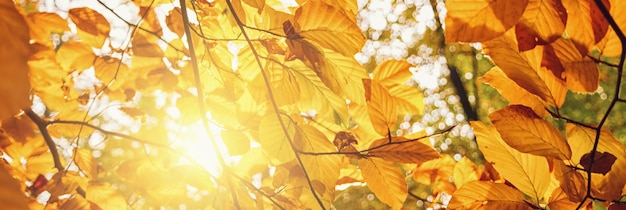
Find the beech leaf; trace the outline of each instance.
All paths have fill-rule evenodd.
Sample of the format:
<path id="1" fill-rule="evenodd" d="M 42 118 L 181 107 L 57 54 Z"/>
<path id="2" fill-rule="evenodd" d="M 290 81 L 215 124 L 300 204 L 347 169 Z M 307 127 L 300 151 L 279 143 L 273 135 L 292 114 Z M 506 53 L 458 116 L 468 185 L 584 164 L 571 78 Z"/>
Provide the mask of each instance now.
<path id="1" fill-rule="evenodd" d="M 408 188 L 404 177 L 399 168 L 394 163 L 375 157 L 370 158 L 362 158 L 358 160 L 358 165 L 361 170 L 364 179 L 368 187 L 381 201 L 395 209 L 399 209 L 401 208 L 408 193 Z"/>
<path id="2" fill-rule="evenodd" d="M 368 155 L 375 157 L 379 157 L 385 160 L 390 161 L 401 163 L 421 163 L 430 160 L 436 159 L 441 156 L 431 147 L 419 141 L 406 139 L 403 137 L 392 137 L 391 142 L 386 138 L 381 139 L 374 141 L 371 145 L 369 150 Z"/>
<path id="3" fill-rule="evenodd" d="M 473 181 L 475 182 L 470 182 L 464 185 L 454 193 L 448 205 L 448 209 L 477 209 L 483 207 L 479 209 L 504 209 L 527 210 L 534 209 L 524 200 L 524 196 L 517 190 L 505 184 L 482 181 Z"/>
<path id="4" fill-rule="evenodd" d="M 604 175 L 605 175 L 610 171 L 612 166 L 618 158 L 607 152 L 595 152 L 595 154 L 593 160 L 593 164 L 592 166 L 591 153 L 587 153 L 582 156 L 580 160 L 580 164 L 585 168 L 583 169 L 589 170 L 593 173 L 600 173 Z"/>
<path id="5" fill-rule="evenodd" d="M 446 2 L 447 13 L 445 21 L 446 27 L 446 42 L 477 42 L 486 41 L 496 37 L 508 30 L 516 24 L 522 16 L 529 1 L 525 0 L 514 1 L 498 0 L 493 1 L 485 0 L 472 1 L 460 0 L 452 0 Z"/>

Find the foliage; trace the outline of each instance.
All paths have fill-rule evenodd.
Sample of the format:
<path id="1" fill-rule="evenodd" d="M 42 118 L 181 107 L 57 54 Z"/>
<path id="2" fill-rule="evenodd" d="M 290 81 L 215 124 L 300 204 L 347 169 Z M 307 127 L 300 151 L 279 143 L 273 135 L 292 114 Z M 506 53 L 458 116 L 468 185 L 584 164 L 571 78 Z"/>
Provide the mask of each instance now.
<path id="1" fill-rule="evenodd" d="M 618 103 L 624 102 L 620 95 L 624 56 L 622 50 L 626 39 L 620 29 L 625 23 L 620 9 L 623 3 L 616 1 L 479 1 L 470 3 L 466 1 L 447 1 L 446 42 L 481 42 L 485 52 L 496 66 L 479 79 L 497 89 L 511 104 L 488 115 L 492 126 L 479 121 L 471 122 L 479 148 L 488 162 L 501 174 L 501 180 L 477 181 L 466 184 L 455 192 L 448 207 L 455 209 L 473 209 L 479 207 L 501 209 L 532 209 L 541 208 L 558 209 L 591 208 L 593 199 L 593 206 L 620 207 L 624 186 L 624 145 L 605 128 L 609 116 L 620 112 L 613 108 Z M 606 87 L 613 95 L 607 106 L 596 106 L 601 110 L 592 110 L 600 113 L 599 120 L 588 118 L 594 114 L 586 113 L 581 116 L 574 111 L 580 110 L 584 100 L 575 94 L 594 94 L 606 98 Z M 602 73 L 616 76 L 611 78 L 601 76 L 599 66 L 610 68 Z M 613 85 L 598 89 L 601 82 Z M 568 115 L 579 115 L 574 119 Z M 509 184 L 498 184 L 504 181 Z"/>

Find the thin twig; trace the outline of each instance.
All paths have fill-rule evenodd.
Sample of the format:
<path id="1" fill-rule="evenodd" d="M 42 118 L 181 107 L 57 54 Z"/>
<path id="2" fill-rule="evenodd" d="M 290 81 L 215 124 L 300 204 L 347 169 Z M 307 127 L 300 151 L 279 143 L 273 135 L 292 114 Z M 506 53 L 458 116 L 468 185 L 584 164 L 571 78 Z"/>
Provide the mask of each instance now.
<path id="1" fill-rule="evenodd" d="M 300 157 L 300 154 L 298 153 L 290 135 L 281 116 L 281 114 L 277 104 L 275 100 L 274 94 L 267 74 L 264 70 L 263 66 L 260 60 L 260 57 L 253 44 L 250 38 L 246 32 L 243 24 L 240 18 L 236 13 L 232 4 L 231 0 L 225 0 L 228 6 L 230 11 L 238 25 L 242 33 L 247 41 L 250 48 L 255 58 L 255 60 L 261 72 L 274 112 L 289 143 L 294 153 L 299 165 L 301 166 L 311 192 L 316 200 L 321 209 L 326 209 L 323 202 L 319 196 L 316 192 L 314 188 L 310 177 Z"/>
<path id="2" fill-rule="evenodd" d="M 197 94 L 198 105 L 201 115 L 201 120 L 206 133 L 209 138 L 214 150 L 216 156 L 222 167 L 223 171 L 229 170 L 227 165 L 211 132 L 206 114 L 207 113 L 204 102 L 204 96 L 198 65 L 197 59 L 193 42 L 192 34 L 190 30 L 189 21 L 189 17 L 187 11 L 186 0 L 180 0 L 181 11 L 183 19 L 183 23 L 188 45 L 189 49 L 194 76 L 195 85 Z M 241 209 L 238 201 L 237 194 L 233 187 L 231 179 L 227 175 L 227 183 L 230 190 L 234 205 L 236 209 Z"/>
<path id="3" fill-rule="evenodd" d="M 626 37 L 617 24 L 606 7 L 601 0 L 594 0 L 595 4 L 600 10 L 605 19 L 606 19 L 611 27 L 615 32 L 619 39 L 621 44 L 622 50 L 620 57 L 619 63 L 617 67 L 617 79 L 615 87 L 615 92 L 610 104 L 602 118 L 596 129 L 596 134 L 593 147 L 590 153 L 589 169 L 587 171 L 587 189 L 585 198 L 580 202 L 576 209 L 580 209 L 588 198 L 592 199 L 591 194 L 591 177 L 596 151 L 597 151 L 601 133 L 602 128 L 608 118 L 619 98 L 621 91 L 621 87 L 623 71 L 624 63 L 626 59 Z"/>

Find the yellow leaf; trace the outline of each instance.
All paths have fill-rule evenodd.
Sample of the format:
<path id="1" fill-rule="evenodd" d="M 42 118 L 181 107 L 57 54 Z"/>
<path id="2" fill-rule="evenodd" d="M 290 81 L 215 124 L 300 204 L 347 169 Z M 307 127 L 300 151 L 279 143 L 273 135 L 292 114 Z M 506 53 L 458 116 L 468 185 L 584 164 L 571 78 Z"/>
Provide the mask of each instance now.
<path id="1" fill-rule="evenodd" d="M 599 82 L 599 74 L 598 65 L 592 60 L 584 55 L 582 55 L 577 51 L 573 41 L 560 38 L 551 44 L 557 56 L 564 68 L 564 75 L 567 86 L 571 91 L 592 93 L 598 88 Z"/>
<path id="2" fill-rule="evenodd" d="M 394 209 L 400 209 L 402 206 L 408 194 L 408 188 L 404 177 L 399 168 L 394 163 L 380 159 L 380 158 L 373 157 L 371 158 L 363 158 L 358 160 L 358 165 L 366 182 L 368 187 L 377 197 L 380 200 Z"/>
<path id="3" fill-rule="evenodd" d="M 568 17 L 566 25 L 566 31 L 568 36 L 574 40 L 581 55 L 587 55 L 595 44 L 599 42 L 606 34 L 609 27 L 607 20 L 603 16 L 599 9 L 593 1 L 585 0 L 586 1 L 572 0 L 563 0 L 563 6 L 567 9 Z M 603 1 L 607 6 L 608 1 Z"/>
<path id="4" fill-rule="evenodd" d="M 389 87 L 399 84 L 404 84 L 411 78 L 412 74 L 409 69 L 413 66 L 405 60 L 396 60 L 390 59 L 392 60 L 387 60 L 377 65 L 373 72 L 373 76 L 372 80 L 379 82 L 382 86 Z"/>
<path id="5" fill-rule="evenodd" d="M 166 24 L 171 31 L 178 35 L 179 39 L 180 37 L 181 39 L 184 34 L 184 26 L 183 19 L 181 11 L 181 9 L 177 7 L 175 7 L 175 8 L 171 10 L 166 18 Z"/>
<path id="6" fill-rule="evenodd" d="M 551 195 L 550 196 L 547 206 L 551 209 L 575 209 L 579 204 L 579 202 L 573 202 L 569 200 L 567 194 L 560 188 L 555 188 Z M 585 205 L 583 205 L 583 209 Z"/>
<path id="7" fill-rule="evenodd" d="M 522 194 L 517 190 L 502 183 L 496 183 L 484 181 L 474 181 L 464 185 L 454 193 L 448 205 L 448 209 L 500 209 L 523 210 L 527 210 L 534 209 L 527 204 Z"/>
<path id="8" fill-rule="evenodd" d="M 259 125 L 259 142 L 266 153 L 269 156 L 278 164 L 288 162 L 295 159 L 294 151 L 291 147 L 289 140 L 293 141 L 296 131 L 296 124 L 287 116 L 281 114 L 282 125 L 281 124 L 275 113 L 269 112 L 264 116 Z M 282 124 L 284 125 L 286 130 L 283 129 Z"/>
<path id="9" fill-rule="evenodd" d="M 500 174 L 503 177 L 523 193 L 533 198 L 533 202 L 537 204 L 549 186 L 550 180 L 546 178 L 550 176 L 548 163 L 545 157 L 522 153 L 506 144 L 494 127 L 490 127 L 479 121 L 472 121 L 471 125 L 475 133 L 478 145 L 486 160 L 493 164 L 493 166 Z"/>
<path id="10" fill-rule="evenodd" d="M 31 39 L 38 43 L 51 47 L 53 46 L 51 37 L 53 33 L 58 34 L 62 34 L 66 31 L 70 31 L 67 21 L 58 15 L 54 13 L 45 13 L 39 12 L 37 13 L 32 13 L 28 15 L 26 20 L 29 26 Z"/>
<path id="11" fill-rule="evenodd" d="M 76 8 L 70 9 L 69 13 L 69 17 L 76 25 L 78 29 L 78 34 L 81 39 L 92 47 L 99 48 L 103 46 L 106 39 L 108 38 L 110 30 L 109 22 L 107 21 L 105 17 L 96 11 L 86 7 Z"/>
<path id="12" fill-rule="evenodd" d="M 571 202 L 581 202 L 585 198 L 587 189 L 586 182 L 585 178 L 575 169 L 567 166 L 561 161 L 555 161 L 553 173 L 560 183 L 560 187 L 567 196 Z M 550 198 L 551 201 L 554 198 Z"/>
<path id="13" fill-rule="evenodd" d="M 337 155 L 309 155 L 303 154 L 300 155 L 303 166 L 306 169 L 309 176 L 313 181 L 318 181 L 321 185 L 315 187 L 316 191 L 323 199 L 324 203 L 327 208 L 331 205 L 335 198 L 334 193 L 336 183 L 338 179 L 340 170 L 339 165 L 341 161 L 341 156 Z M 294 140 L 297 148 L 302 151 L 316 153 L 331 152 L 335 152 L 336 150 L 335 146 L 329 141 L 323 133 L 310 125 L 305 124 L 297 127 Z"/>
<path id="14" fill-rule="evenodd" d="M 265 70 L 271 87 L 273 91 L 273 98 L 278 106 L 289 105 L 296 103 L 301 96 L 300 91 L 299 82 L 293 72 L 284 66 L 273 62 L 268 62 Z M 258 103 L 262 103 L 266 101 L 268 97 L 267 87 L 262 74 L 257 74 L 256 78 L 249 83 L 248 90 L 256 100 Z"/>
<path id="15" fill-rule="evenodd" d="M 122 87 L 123 83 L 128 79 L 127 76 L 130 72 L 126 64 L 122 63 L 119 59 L 110 57 L 97 57 L 94 62 L 95 73 L 97 78 L 101 81 L 103 85 L 108 86 L 108 88 L 112 90 L 116 90 Z"/>
<path id="16" fill-rule="evenodd" d="M 98 172 L 98 163 L 94 158 L 92 154 L 92 150 L 91 149 L 79 148 L 74 148 L 73 151 L 72 159 L 82 172 L 84 172 L 87 176 L 89 178 L 93 180 L 97 178 Z"/>
<path id="17" fill-rule="evenodd" d="M 478 42 L 490 40 L 502 34 L 514 26 L 522 16 L 529 0 L 512 1 L 500 0 L 491 1 L 487 0 L 465 1 L 467 0 L 453 0 L 446 2 L 446 7 L 448 12 L 445 19 L 446 29 L 446 42 Z"/>
<path id="18" fill-rule="evenodd" d="M 160 58 L 164 56 L 164 53 L 160 46 L 156 44 L 157 38 L 153 35 L 148 33 L 141 30 L 138 30 L 135 34 L 132 39 L 132 49 L 133 55 L 138 56 L 152 57 L 156 57 Z M 136 59 L 133 57 L 133 61 Z"/>
<path id="19" fill-rule="evenodd" d="M 457 189 L 461 188 L 464 184 L 474 181 L 475 181 L 479 179 L 481 174 L 480 172 L 474 163 L 468 158 L 464 156 L 460 161 L 455 164 L 453 172 L 453 179 L 455 185 Z"/>
<path id="20" fill-rule="evenodd" d="M 567 142 L 560 132 L 554 126 L 537 115 L 528 107 L 521 105 L 510 105 L 489 115 L 490 119 L 504 140 L 507 144 L 521 152 L 544 156 L 548 156 L 563 160 L 568 160 L 571 156 L 571 151 Z"/>
<path id="21" fill-rule="evenodd" d="M 547 104 L 538 98 L 537 96 L 530 93 L 518 85 L 504 74 L 499 67 L 495 66 L 481 77 L 479 80 L 480 81 L 488 84 L 495 88 L 504 98 L 508 100 L 509 104 L 520 104 L 532 108 L 534 112 L 544 117 L 549 114 L 546 110 Z"/>
<path id="22" fill-rule="evenodd" d="M 28 27 L 24 18 L 17 10 L 13 1 L 4 0 L 0 2 L 0 13 L 2 16 L 0 19 L 0 30 L 4 31 L 0 35 L 3 45 L 0 49 L 0 63 L 2 63 L 2 68 L 0 68 L 0 74 L 2 77 L 0 80 L 0 97 L 3 101 L 3 105 L 0 109 L 0 120 L 18 114 L 20 109 L 26 108 L 31 105 L 30 96 L 29 70 L 27 62 L 30 55 L 29 40 L 29 32 Z"/>
<path id="23" fill-rule="evenodd" d="M 348 99 L 353 103 L 365 104 L 364 92 L 363 88 L 362 79 L 369 78 L 365 68 L 356 61 L 353 56 L 346 56 L 330 50 L 324 49 L 324 53 L 323 57 L 326 64 L 324 69 L 321 69 L 322 72 L 334 72 L 326 78 L 322 78 L 322 79 L 326 85 L 332 83 L 338 86 L 335 88 L 328 87 L 335 93 Z M 323 80 L 331 80 L 334 82 L 328 82 Z M 317 73 L 320 77 L 321 74 Z"/>
<path id="24" fill-rule="evenodd" d="M 626 147 L 619 141 L 606 129 L 602 129 L 598 143 L 597 152 L 609 153 L 618 158 L 613 164 L 610 171 L 605 175 L 592 174 L 592 189 L 596 189 L 598 191 L 598 195 L 593 195 L 602 199 L 611 200 L 619 199 L 622 188 L 626 182 L 626 159 Z M 578 165 L 581 158 L 592 150 L 596 135 L 595 130 L 577 125 L 569 123 L 566 126 L 566 130 L 568 141 L 571 146 L 572 152 L 572 162 Z"/>
<path id="25" fill-rule="evenodd" d="M 88 68 L 92 66 L 95 59 L 96 58 L 93 52 L 91 47 L 81 42 L 75 42 L 71 41 L 69 42 L 63 43 L 56 53 L 56 59 L 59 64 L 65 71 L 69 73 L 78 70 L 83 70 Z"/>
<path id="26" fill-rule="evenodd" d="M 62 136 L 70 138 L 83 137 L 89 136 L 93 133 L 93 129 L 82 125 L 76 124 L 59 123 L 55 124 L 49 126 L 49 130 L 56 132 Z M 55 120 L 72 121 L 79 122 L 83 122 L 90 123 L 91 117 L 87 115 L 86 111 L 78 110 L 68 111 L 62 112 L 55 116 Z"/>
<path id="27" fill-rule="evenodd" d="M 541 99 L 551 104 L 555 104 L 555 100 L 553 98 L 549 89 L 539 76 L 536 71 L 539 67 L 540 62 L 535 53 L 531 51 L 527 51 L 524 53 L 519 53 L 515 36 L 514 31 L 511 30 L 504 34 L 504 35 L 483 43 L 486 52 L 497 66 L 498 65 L 507 76 L 509 78 L 517 84 L 532 94 L 536 95 Z"/>
<path id="28" fill-rule="evenodd" d="M 365 89 L 365 98 L 367 103 L 368 111 L 371 121 L 377 133 L 383 136 L 392 135 L 389 132 L 395 128 L 397 117 L 396 110 L 397 112 L 396 106 L 393 102 L 393 98 L 386 89 L 377 82 L 373 80 L 367 79 L 363 79 L 363 85 Z"/>
<path id="29" fill-rule="evenodd" d="M 311 1 L 306 3 L 296 10 L 295 17 L 295 27 L 297 32 L 306 39 L 318 44 L 322 47 L 338 52 L 346 56 L 352 56 L 360 51 L 365 42 L 365 37 L 356 23 L 348 15 L 344 9 L 336 7 L 321 2 Z"/>
<path id="30" fill-rule="evenodd" d="M 391 137 L 391 141 L 387 138 L 377 140 L 372 143 L 368 151 L 368 155 L 381 158 L 385 160 L 401 163 L 420 163 L 438 158 L 441 156 L 432 147 L 414 139 L 410 140 L 403 137 Z"/>
<path id="31" fill-rule="evenodd" d="M 565 30 L 565 25 L 567 18 L 567 12 L 560 1 L 529 0 L 526 8 L 520 21 L 520 23 L 532 29 L 533 32 L 537 34 L 542 41 L 549 43 L 561 37 Z"/>
<path id="32" fill-rule="evenodd" d="M 454 159 L 448 155 L 446 155 L 441 158 L 428 161 L 420 164 L 414 169 L 413 176 L 414 180 L 419 183 L 427 185 L 431 185 L 433 180 L 440 179 L 445 179 L 447 183 L 449 179 L 453 174 L 453 170 L 456 163 Z"/>
<path id="33" fill-rule="evenodd" d="M 105 210 L 120 210 L 127 209 L 128 205 L 123 195 L 115 189 L 111 187 L 109 183 L 90 183 L 86 190 L 87 190 L 87 200 L 95 203 L 100 209 Z"/>
<path id="34" fill-rule="evenodd" d="M 424 102 L 424 98 L 423 93 L 419 92 L 418 88 L 414 86 L 400 85 L 396 85 L 388 88 L 389 93 L 393 99 L 393 103 L 396 104 L 397 112 L 399 114 L 411 114 L 415 115 L 419 114 L 423 111 L 425 107 Z"/>
<path id="35" fill-rule="evenodd" d="M 27 205 L 28 201 L 24 193 L 21 189 L 20 183 L 14 178 L 5 164 L 0 164 L 0 183 L 2 183 L 0 190 L 0 204 L 3 208 L 12 209 L 25 209 L 23 210 L 29 209 Z"/>
<path id="36" fill-rule="evenodd" d="M 242 155 L 246 153 L 250 150 L 250 140 L 246 135 L 239 131 L 231 130 L 224 130 L 221 132 L 221 136 L 224 143 L 228 150 L 229 154 L 233 156 L 236 155 Z"/>

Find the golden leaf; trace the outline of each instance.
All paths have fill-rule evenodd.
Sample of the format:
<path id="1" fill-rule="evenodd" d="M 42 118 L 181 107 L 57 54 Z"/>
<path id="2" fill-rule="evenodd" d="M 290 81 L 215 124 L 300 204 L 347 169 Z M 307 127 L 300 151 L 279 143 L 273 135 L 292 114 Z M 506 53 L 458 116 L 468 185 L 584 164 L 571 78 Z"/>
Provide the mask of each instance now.
<path id="1" fill-rule="evenodd" d="M 520 23 L 532 29 L 543 42 L 549 43 L 561 37 L 565 30 L 565 24 L 567 20 L 567 12 L 560 1 L 529 0 L 526 8 L 520 21 Z"/>
<path id="2" fill-rule="evenodd" d="M 502 209 L 521 210 L 534 209 L 528 205 L 524 199 L 524 195 L 515 189 L 502 183 L 497 183 L 482 181 L 473 181 L 475 182 L 470 182 L 464 185 L 454 193 L 449 203 L 447 208 L 452 209 Z"/>
<path id="3" fill-rule="evenodd" d="M 438 179 L 443 179 L 447 182 L 452 175 L 453 177 L 453 172 L 456 162 L 453 158 L 448 155 L 446 155 L 441 158 L 428 161 L 420 164 L 414 169 L 413 173 L 413 177 L 416 182 L 426 185 L 431 185 L 432 181 L 436 181 Z"/>
<path id="4" fill-rule="evenodd" d="M 545 117 L 549 114 L 546 110 L 547 104 L 536 96 L 530 93 L 518 85 L 513 81 L 506 76 L 499 67 L 495 66 L 482 76 L 479 80 L 480 81 L 488 84 L 495 88 L 510 104 L 520 104 L 532 108 L 534 112 L 541 116 Z"/>
<path id="5" fill-rule="evenodd" d="M 313 186 L 318 194 L 322 195 L 323 200 L 326 207 L 330 207 L 335 198 L 334 192 L 336 183 L 338 179 L 340 170 L 339 165 L 341 160 L 341 156 L 335 155 L 305 155 L 300 155 L 303 166 L 306 169 L 309 176 L 313 181 L 318 181 L 320 185 L 317 187 Z M 297 127 L 294 140 L 295 146 L 300 150 L 306 152 L 318 153 L 329 152 L 335 152 L 336 150 L 332 143 L 328 140 L 324 134 L 313 126 L 304 124 Z"/>
<path id="6" fill-rule="evenodd" d="M 362 158 L 358 160 L 358 166 L 361 170 L 363 177 L 366 182 L 368 187 L 377 197 L 380 200 L 394 209 L 400 209 L 402 206 L 408 194 L 408 190 L 406 182 L 403 175 L 398 167 L 394 163 L 380 159 L 380 158 L 373 157 L 371 158 Z"/>
<path id="7" fill-rule="evenodd" d="M 576 0 L 563 0 L 563 5 L 566 9 L 568 13 L 568 17 L 566 25 L 566 31 L 568 36 L 574 40 L 577 46 L 576 47 L 582 55 L 587 55 L 595 44 L 599 42 L 606 34 L 609 27 L 607 20 L 603 16 L 599 9 L 593 1 L 587 0 L 582 1 Z M 608 0 L 603 0 L 603 3 L 610 8 Z"/>
<path id="8" fill-rule="evenodd" d="M 365 37 L 356 23 L 346 12 L 344 9 L 332 6 L 321 2 L 312 1 L 306 3 L 296 10 L 295 15 L 295 27 L 298 34 L 306 39 L 318 44 L 322 47 L 333 50 L 346 56 L 352 56 L 360 51 L 365 42 Z"/>
<path id="9" fill-rule="evenodd" d="M 164 56 L 164 53 L 160 46 L 156 44 L 157 40 L 155 36 L 141 30 L 138 30 L 132 39 L 132 49 L 133 55 L 137 56 L 154 57 L 158 57 L 160 58 Z"/>
<path id="10" fill-rule="evenodd" d="M 98 163 L 94 158 L 92 154 L 92 150 L 91 149 L 79 148 L 74 148 L 73 151 L 72 159 L 78 168 L 87 175 L 87 177 L 91 179 L 92 180 L 96 179 L 98 175 Z"/>
<path id="11" fill-rule="evenodd" d="M 387 60 L 377 65 L 373 71 L 373 75 L 372 80 L 379 82 L 382 86 L 389 87 L 399 84 L 404 84 L 411 78 L 412 74 L 409 69 L 413 66 L 405 60 L 396 60 L 390 59 L 392 60 Z"/>
<path id="12" fill-rule="evenodd" d="M 1 188 L 0 193 L 0 204 L 3 208 L 12 209 L 25 209 L 23 210 L 29 209 L 27 205 L 28 201 L 22 190 L 19 182 L 13 176 L 5 164 L 0 164 L 0 183 L 3 183 L 0 188 Z M 9 1 L 11 5 L 13 3 Z"/>
<path id="13" fill-rule="evenodd" d="M 281 124 L 275 113 L 269 112 L 264 116 L 259 125 L 259 136 L 258 140 L 267 155 L 273 159 L 278 164 L 288 162 L 295 159 L 294 151 L 291 147 L 289 140 L 293 141 L 296 131 L 296 125 L 288 116 L 280 115 L 283 124 Z M 283 129 L 282 125 L 284 124 L 286 131 Z"/>
<path id="14" fill-rule="evenodd" d="M 63 136 L 69 138 L 84 137 L 88 136 L 92 134 L 94 130 L 92 128 L 77 124 L 57 123 L 59 124 L 54 124 L 49 126 L 49 130 L 61 135 L 57 137 Z M 83 122 L 90 123 L 91 117 L 87 115 L 86 111 L 78 110 L 68 111 L 62 112 L 55 116 L 55 120 L 70 121 Z"/>
<path id="15" fill-rule="evenodd" d="M 0 34 L 0 39 L 4 43 L 0 50 L 0 63 L 2 63 L 2 68 L 0 68 L 0 75 L 3 75 L 0 81 L 0 97 L 3 101 L 3 105 L 0 109 L 0 120 L 18 114 L 20 109 L 26 108 L 31 105 L 30 96 L 29 69 L 27 62 L 30 55 L 29 40 L 29 32 L 28 27 L 24 18 L 17 10 L 13 1 L 4 0 L 0 2 L 0 13 L 2 16 L 0 19 L 0 27 L 4 32 Z"/>
<path id="16" fill-rule="evenodd" d="M 424 96 L 417 87 L 413 86 L 399 85 L 395 85 L 387 89 L 392 98 L 394 104 L 396 104 L 397 114 L 411 114 L 416 115 L 421 113 L 425 108 L 424 100 Z"/>
<path id="17" fill-rule="evenodd" d="M 53 33 L 58 34 L 62 34 L 66 31 L 71 31 L 66 20 L 62 18 L 57 14 L 53 13 L 47 13 L 39 12 L 37 13 L 32 13 L 27 15 L 26 20 L 28 24 L 30 31 L 30 37 L 36 42 L 47 46 L 52 48 L 53 45 L 51 37 Z"/>
<path id="18" fill-rule="evenodd" d="M 95 203 L 100 209 L 105 210 L 115 210 L 120 209 L 118 210 L 128 209 L 127 203 L 123 195 L 115 189 L 111 187 L 109 183 L 98 183 L 94 182 L 89 184 L 86 190 L 88 191 L 87 196 L 87 200 Z"/>
<path id="19" fill-rule="evenodd" d="M 484 45 L 485 51 L 491 58 L 495 64 L 499 66 L 504 73 L 514 82 L 532 94 L 536 95 L 542 100 L 552 104 L 556 103 L 552 96 L 550 91 L 536 71 L 539 69 L 541 59 L 537 59 L 535 54 L 533 52 L 519 53 L 515 36 L 512 30 L 511 30 L 504 34 L 504 35 L 483 43 Z"/>
<path id="20" fill-rule="evenodd" d="M 88 68 L 92 66 L 95 59 L 96 58 L 93 52 L 91 47 L 81 42 L 75 42 L 72 41 L 63 43 L 56 53 L 56 59 L 60 66 L 68 73 L 70 73 L 76 70 L 83 70 Z"/>
<path id="21" fill-rule="evenodd" d="M 550 177 L 548 162 L 545 157 L 522 153 L 506 144 L 494 127 L 490 127 L 479 121 L 472 121 L 471 125 L 475 133 L 478 145 L 486 160 L 492 163 L 494 168 L 499 172 L 502 177 L 514 185 L 518 189 L 525 194 L 531 197 L 536 204 L 541 199 L 548 187 L 551 180 L 545 177 Z"/>
<path id="22" fill-rule="evenodd" d="M 574 202 L 570 201 L 567 194 L 559 187 L 560 188 L 555 188 L 551 195 L 550 196 L 547 206 L 551 209 L 575 209 L 579 204 L 579 202 Z M 589 200 L 587 200 L 587 203 L 589 204 L 592 202 Z M 584 207 L 588 205 L 583 205 L 583 209 Z"/>
<path id="23" fill-rule="evenodd" d="M 464 184 L 474 181 L 479 180 L 481 174 L 479 170 L 473 162 L 468 158 L 464 156 L 460 161 L 455 164 L 453 172 L 453 180 L 455 185 L 457 189 L 461 188 Z"/>
<path id="24" fill-rule="evenodd" d="M 554 173 L 555 177 L 559 180 L 560 184 L 560 188 L 566 195 L 571 202 L 580 202 L 585 198 L 587 189 L 586 182 L 585 178 L 575 169 L 565 165 L 562 161 L 555 161 L 554 168 Z M 550 200 L 554 199 L 551 196 Z"/>
<path id="25" fill-rule="evenodd" d="M 478 42 L 490 40 L 502 34 L 514 26 L 522 16 L 529 0 L 512 1 L 500 0 L 491 1 L 487 0 L 472 1 L 458 0 L 446 1 L 447 14 L 445 19 L 446 29 L 446 42 Z"/>
<path id="26" fill-rule="evenodd" d="M 36 136 L 35 133 L 36 126 L 26 115 L 17 116 L 3 119 L 0 124 L 3 131 L 1 132 L 11 137 L 18 142 L 23 143 Z"/>
<path id="27" fill-rule="evenodd" d="M 554 49 L 555 53 L 564 69 L 564 75 L 567 86 L 571 91 L 592 93 L 598 88 L 599 82 L 599 72 L 598 65 L 592 60 L 584 55 L 582 55 L 577 51 L 573 41 L 567 39 L 561 38 L 550 44 Z"/>
<path id="28" fill-rule="evenodd" d="M 395 128 L 397 117 L 396 110 L 397 112 L 396 106 L 393 102 L 393 98 L 392 97 L 387 90 L 376 81 L 368 79 L 363 79 L 363 85 L 365 89 L 365 98 L 367 103 L 368 111 L 371 121 L 377 133 L 383 136 L 392 135 L 389 132 Z"/>
<path id="29" fill-rule="evenodd" d="M 103 46 L 106 39 L 108 38 L 110 30 L 109 22 L 107 21 L 105 17 L 96 11 L 86 7 L 76 8 L 70 9 L 69 13 L 69 17 L 76 25 L 78 29 L 78 34 L 81 39 L 92 47 L 99 48 Z"/>
<path id="30" fill-rule="evenodd" d="M 130 72 L 126 64 L 122 63 L 119 59 L 110 57 L 97 57 L 94 62 L 95 74 L 97 78 L 101 81 L 103 85 L 108 86 L 109 89 L 114 90 L 121 88 L 129 73 Z"/>
<path id="31" fill-rule="evenodd" d="M 391 137 L 391 140 L 385 138 L 374 141 L 370 146 L 368 151 L 368 155 L 381 158 L 385 160 L 401 163 L 420 163 L 438 158 L 441 156 L 432 147 L 414 139 L 410 140 L 403 137 Z"/>
<path id="32" fill-rule="evenodd" d="M 521 152 L 544 156 L 548 156 L 563 160 L 568 160 L 571 156 L 571 151 L 567 142 L 560 132 L 550 123 L 546 121 L 533 112 L 533 110 L 523 105 L 510 105 L 489 115 L 490 119 L 499 133 L 507 144 Z"/>
<path id="33" fill-rule="evenodd" d="M 233 156 L 236 155 L 242 155 L 247 153 L 250 149 L 250 140 L 246 135 L 239 131 L 231 130 L 223 130 L 221 133 L 221 137 L 227 149 L 228 149 L 229 155 Z"/>
<path id="34" fill-rule="evenodd" d="M 182 37 L 184 34 L 184 27 L 183 18 L 181 13 L 181 9 L 177 7 L 175 7 L 175 8 L 171 10 L 166 18 L 166 24 L 171 31 L 178 35 L 178 37 Z"/>

